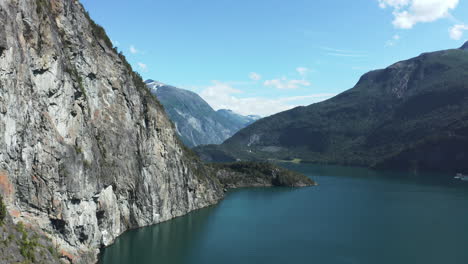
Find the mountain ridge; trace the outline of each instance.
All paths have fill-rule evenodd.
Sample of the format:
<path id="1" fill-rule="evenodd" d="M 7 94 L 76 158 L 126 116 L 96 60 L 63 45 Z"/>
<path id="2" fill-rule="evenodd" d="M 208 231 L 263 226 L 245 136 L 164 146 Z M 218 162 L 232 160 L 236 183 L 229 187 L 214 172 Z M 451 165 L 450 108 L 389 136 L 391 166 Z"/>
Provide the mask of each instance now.
<path id="1" fill-rule="evenodd" d="M 464 44 L 462 48 L 424 53 L 416 57 L 395 63 L 384 69 L 371 71 L 363 75 L 354 87 L 328 100 L 305 107 L 298 107 L 260 120 L 237 133 L 219 146 L 213 145 L 194 149 L 206 160 L 217 160 L 217 156 L 225 160 L 234 160 L 238 159 L 257 160 L 273 159 L 280 160 L 300 159 L 306 162 L 328 163 L 414 170 L 438 170 L 449 171 L 468 170 L 467 153 L 462 147 L 468 147 L 468 140 L 465 133 L 468 117 L 468 84 L 468 53 Z"/>
<path id="2" fill-rule="evenodd" d="M 177 132 L 181 139 L 187 146 L 192 147 L 209 144 L 217 144 L 221 143 L 242 128 L 254 122 L 258 118 L 242 116 L 229 110 L 220 109 L 216 111 L 202 98 L 197 93 L 187 90 L 164 84 L 150 79 L 144 82 L 163 105 L 169 117 L 175 125 Z"/>

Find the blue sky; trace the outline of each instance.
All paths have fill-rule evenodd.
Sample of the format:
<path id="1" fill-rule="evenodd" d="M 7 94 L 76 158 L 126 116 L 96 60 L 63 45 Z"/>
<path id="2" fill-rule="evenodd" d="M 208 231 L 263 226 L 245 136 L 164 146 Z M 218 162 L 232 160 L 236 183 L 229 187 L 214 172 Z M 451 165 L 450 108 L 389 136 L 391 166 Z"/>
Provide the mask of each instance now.
<path id="1" fill-rule="evenodd" d="M 354 86 L 361 75 L 371 70 L 386 67 L 395 62 L 413 57 L 425 52 L 460 47 L 468 37 L 468 0 L 458 0 L 274 0 L 142 0 L 138 1 L 118 0 L 81 0 L 95 21 L 103 26 L 114 43 L 125 54 L 132 65 L 145 79 L 149 78 L 199 93 L 214 109 L 229 108 L 243 114 L 257 114 L 265 116 L 299 105 L 306 105 L 326 99 Z"/>

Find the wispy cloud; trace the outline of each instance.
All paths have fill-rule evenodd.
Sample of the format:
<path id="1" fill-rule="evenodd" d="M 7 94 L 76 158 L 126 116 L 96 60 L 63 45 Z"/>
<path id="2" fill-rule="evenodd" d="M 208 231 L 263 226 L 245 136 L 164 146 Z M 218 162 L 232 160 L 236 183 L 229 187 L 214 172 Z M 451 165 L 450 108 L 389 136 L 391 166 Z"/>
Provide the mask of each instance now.
<path id="1" fill-rule="evenodd" d="M 311 84 L 309 81 L 305 80 L 298 80 L 294 79 L 290 80 L 285 77 L 280 78 L 282 79 L 277 79 L 267 80 L 264 82 L 264 86 L 272 86 L 278 89 L 296 89 L 303 86 L 310 86 Z"/>
<path id="2" fill-rule="evenodd" d="M 362 51 L 348 50 L 332 48 L 328 47 L 321 47 L 319 48 L 326 52 L 325 53 L 325 54 L 330 56 L 345 57 L 367 57 L 369 53 Z"/>
<path id="3" fill-rule="evenodd" d="M 296 70 L 299 74 L 300 76 L 305 77 L 311 70 L 309 68 L 303 67 L 297 67 Z"/>
<path id="4" fill-rule="evenodd" d="M 302 87 L 306 87 L 311 86 L 311 83 L 307 78 L 308 73 L 312 71 L 308 68 L 304 67 L 298 67 L 295 69 L 297 74 L 302 78 L 298 79 L 291 79 L 287 77 L 284 76 L 280 78 L 271 79 L 263 81 L 263 85 L 267 87 L 274 87 L 278 89 L 296 89 Z"/>
<path id="5" fill-rule="evenodd" d="M 254 114 L 263 116 L 267 116 L 296 107 L 300 105 L 307 105 L 328 99 L 334 96 L 336 94 L 326 93 L 311 94 L 300 96 L 294 96 L 275 99 L 260 97 L 253 97 L 241 98 L 242 91 L 234 88 L 230 85 L 226 83 L 218 81 L 212 81 L 212 85 L 204 89 L 199 95 L 210 104 L 215 110 L 222 109 L 230 109 L 244 115 Z"/>

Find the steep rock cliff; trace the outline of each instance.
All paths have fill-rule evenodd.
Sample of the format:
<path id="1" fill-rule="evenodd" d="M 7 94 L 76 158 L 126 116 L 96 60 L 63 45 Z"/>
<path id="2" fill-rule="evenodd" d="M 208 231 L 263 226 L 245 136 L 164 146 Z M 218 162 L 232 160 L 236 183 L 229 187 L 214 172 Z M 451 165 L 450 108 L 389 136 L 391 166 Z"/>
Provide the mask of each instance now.
<path id="1" fill-rule="evenodd" d="M 79 2 L 74 0 L 1 0 L 0 8 L 0 191 L 14 220 L 39 228 L 51 237 L 68 261 L 88 263 L 94 261 L 99 247 L 109 245 L 119 235 L 129 229 L 157 223 L 215 203 L 223 196 L 218 180 L 205 173 L 205 167 L 180 144 L 172 126 L 160 104 L 153 98 L 138 75 L 133 72 L 123 56 L 116 51 L 102 28 L 92 22 Z"/>

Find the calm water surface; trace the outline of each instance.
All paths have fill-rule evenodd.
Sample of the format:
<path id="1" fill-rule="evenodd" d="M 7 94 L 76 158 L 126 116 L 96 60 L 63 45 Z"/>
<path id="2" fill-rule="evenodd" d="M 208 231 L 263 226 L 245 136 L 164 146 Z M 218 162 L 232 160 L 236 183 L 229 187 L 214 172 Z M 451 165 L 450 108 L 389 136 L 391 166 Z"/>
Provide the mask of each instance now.
<path id="1" fill-rule="evenodd" d="M 296 189 L 287 188 L 247 189 L 231 191 L 220 204 L 194 212 L 186 216 L 157 225 L 127 232 L 118 239 L 115 244 L 105 250 L 101 257 L 101 264 L 143 264 L 150 263 L 173 264 L 239 264 L 243 263 L 268 264 L 308 263 L 331 264 L 368 264 L 468 264 L 468 182 L 455 181 L 450 175 L 434 175 L 426 174 L 414 175 L 388 172 L 382 173 L 359 168 L 289 164 L 285 166 L 303 173 L 320 183 L 319 187 Z"/>

